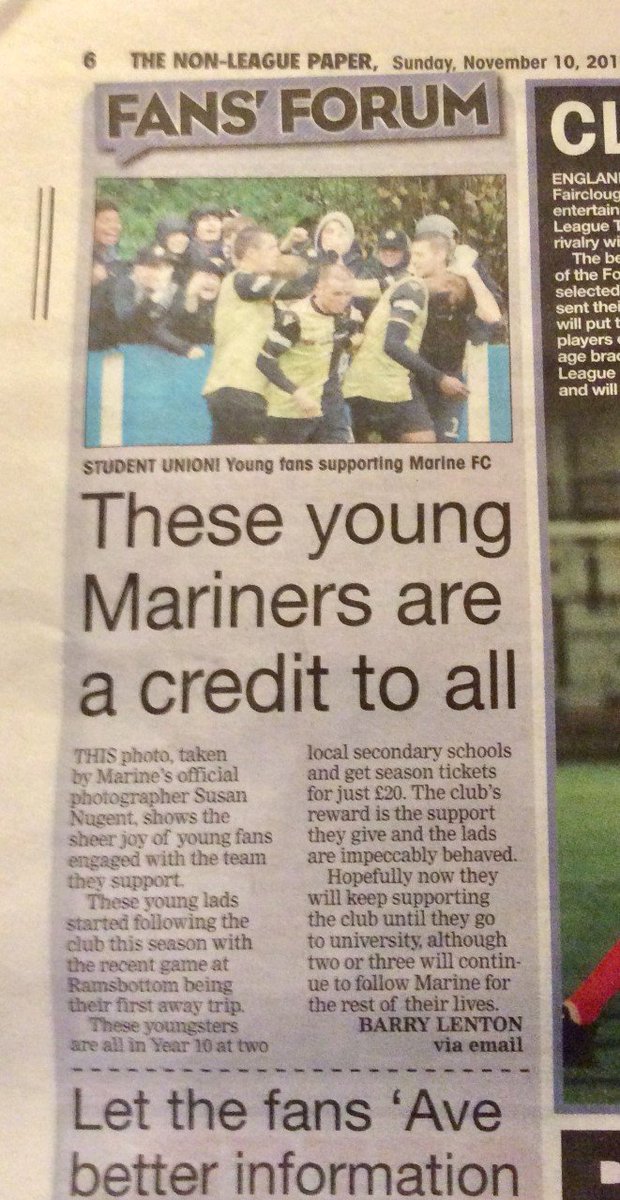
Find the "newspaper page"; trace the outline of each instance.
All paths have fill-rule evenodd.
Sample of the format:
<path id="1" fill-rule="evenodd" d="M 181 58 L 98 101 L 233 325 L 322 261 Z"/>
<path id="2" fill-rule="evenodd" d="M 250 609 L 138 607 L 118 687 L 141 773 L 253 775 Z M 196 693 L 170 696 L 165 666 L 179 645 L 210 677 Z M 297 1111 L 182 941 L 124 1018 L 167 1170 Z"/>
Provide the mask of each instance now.
<path id="1" fill-rule="evenodd" d="M 319 3 L 163 10 L 148 0 L 130 13 L 113 0 L 83 12 L 51 0 L 1 5 L 3 95 L 8 131 L 5 146 L 7 448 L 4 461 L 7 577 L 4 952 L 4 1192 L 14 1198 L 473 1196 L 612 1200 L 620 1194 L 620 951 L 616 884 L 620 662 L 618 657 L 620 200 L 617 14 L 606 2 L 554 12 L 436 5 L 431 12 Z"/>

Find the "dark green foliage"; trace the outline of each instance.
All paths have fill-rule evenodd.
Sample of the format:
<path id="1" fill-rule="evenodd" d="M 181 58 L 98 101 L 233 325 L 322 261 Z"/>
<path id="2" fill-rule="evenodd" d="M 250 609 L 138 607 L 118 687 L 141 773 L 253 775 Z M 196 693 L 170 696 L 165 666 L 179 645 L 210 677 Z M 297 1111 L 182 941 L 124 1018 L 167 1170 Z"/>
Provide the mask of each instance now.
<path id="1" fill-rule="evenodd" d="M 299 223 L 313 225 L 328 211 L 341 208 L 351 217 L 365 252 L 373 249 L 378 229 L 388 226 L 402 227 L 411 236 L 419 216 L 438 211 L 450 217 L 460 230 L 462 240 L 475 246 L 502 290 L 507 293 L 506 209 L 504 177 L 496 175 L 363 178 L 358 177 L 262 179 L 99 179 L 96 196 L 112 198 L 120 208 L 124 229 L 121 247 L 125 256 L 129 257 L 142 245 L 151 242 L 158 219 L 168 214 L 187 215 L 191 209 L 213 202 L 245 212 L 280 236 Z"/>

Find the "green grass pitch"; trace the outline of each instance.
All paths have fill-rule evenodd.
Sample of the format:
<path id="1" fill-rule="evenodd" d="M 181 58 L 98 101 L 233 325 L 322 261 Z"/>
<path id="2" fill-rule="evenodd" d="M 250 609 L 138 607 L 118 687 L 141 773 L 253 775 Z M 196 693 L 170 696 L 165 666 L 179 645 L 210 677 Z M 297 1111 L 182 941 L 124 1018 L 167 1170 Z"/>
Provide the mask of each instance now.
<path id="1" fill-rule="evenodd" d="M 620 936 L 620 764 L 575 763 L 558 766 L 556 783 L 557 797 L 558 865 L 560 896 L 560 915 L 563 994 L 569 994 Z M 619 993 L 609 1004 L 601 1017 L 590 1056 L 582 1066 L 566 1068 L 564 1078 L 564 1101 L 576 1105 L 620 1105 L 620 997 Z"/>

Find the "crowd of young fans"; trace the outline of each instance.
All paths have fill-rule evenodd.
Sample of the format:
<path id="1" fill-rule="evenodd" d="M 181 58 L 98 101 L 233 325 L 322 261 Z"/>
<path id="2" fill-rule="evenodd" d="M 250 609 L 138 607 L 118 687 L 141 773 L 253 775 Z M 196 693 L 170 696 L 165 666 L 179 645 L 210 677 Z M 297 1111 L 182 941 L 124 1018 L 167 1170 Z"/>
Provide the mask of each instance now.
<path id="1" fill-rule="evenodd" d="M 89 348 L 97 351 L 133 343 L 150 344 L 189 358 L 211 357 L 204 392 L 213 423 L 212 443 L 346 443 L 354 441 L 441 442 L 456 440 L 468 397 L 463 367 L 467 342 L 501 341 L 505 335 L 500 292 L 473 248 L 460 242 L 457 227 L 447 215 L 423 215 L 408 236 L 401 228 L 380 229 L 371 253 L 364 254 L 349 215 L 337 211 L 325 214 L 312 230 L 294 226 L 281 240 L 249 216 L 207 205 L 185 216 L 171 215 L 158 222 L 152 241 L 127 262 L 118 251 L 123 228 L 120 210 L 111 200 L 100 199 L 95 212 Z"/>

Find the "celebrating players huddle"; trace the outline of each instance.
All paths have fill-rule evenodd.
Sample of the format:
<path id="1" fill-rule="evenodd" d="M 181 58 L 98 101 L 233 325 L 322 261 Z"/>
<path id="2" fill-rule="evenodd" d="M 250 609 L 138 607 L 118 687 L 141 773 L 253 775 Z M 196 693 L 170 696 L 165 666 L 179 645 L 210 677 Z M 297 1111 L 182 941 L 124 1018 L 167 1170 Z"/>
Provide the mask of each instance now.
<path id="1" fill-rule="evenodd" d="M 444 214 L 423 215 L 409 238 L 403 229 L 382 229 L 372 255 L 364 256 L 347 213 L 331 211 L 319 220 L 312 239 L 305 228 L 295 227 L 279 243 L 272 231 L 237 213 L 223 214 L 214 204 L 192 212 L 186 220 L 172 215 L 158 222 L 153 241 L 128 264 L 118 256 L 121 216 L 112 201 L 100 200 L 96 209 L 89 347 L 98 351 L 129 343 L 153 343 L 175 354 L 198 359 L 211 344 L 214 349 L 203 392 L 211 415 L 213 444 L 268 443 L 443 442 L 456 440 L 469 395 L 464 377 L 465 346 L 504 337 L 499 292 L 472 247 L 459 243 L 456 225 Z"/>

